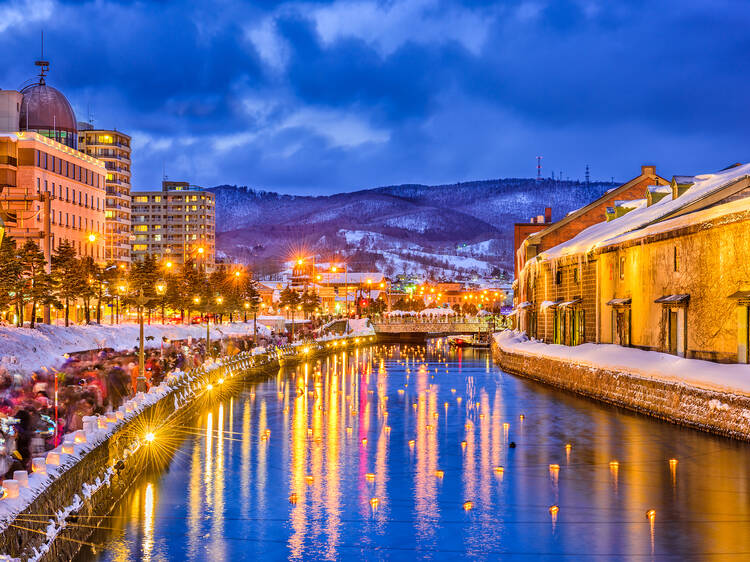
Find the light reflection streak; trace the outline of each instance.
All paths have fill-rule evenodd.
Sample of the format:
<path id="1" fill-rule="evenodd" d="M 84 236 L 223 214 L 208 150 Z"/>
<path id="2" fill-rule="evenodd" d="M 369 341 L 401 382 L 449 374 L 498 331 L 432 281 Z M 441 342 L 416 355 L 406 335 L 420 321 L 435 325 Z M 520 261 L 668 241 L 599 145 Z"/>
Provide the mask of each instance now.
<path id="1" fill-rule="evenodd" d="M 143 521 L 144 535 L 142 552 L 144 561 L 150 561 L 152 558 L 152 553 L 154 545 L 154 493 L 153 484 L 150 482 L 146 484 L 144 503 L 144 514 Z"/>

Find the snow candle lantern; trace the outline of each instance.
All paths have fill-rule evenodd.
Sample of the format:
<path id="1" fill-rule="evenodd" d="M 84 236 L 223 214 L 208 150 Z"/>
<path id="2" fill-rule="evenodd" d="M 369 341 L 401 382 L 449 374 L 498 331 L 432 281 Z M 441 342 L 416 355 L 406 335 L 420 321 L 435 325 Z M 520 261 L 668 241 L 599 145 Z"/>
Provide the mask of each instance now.
<path id="1" fill-rule="evenodd" d="M 49 451 L 46 457 L 46 464 L 48 465 L 55 466 L 59 466 L 60 464 L 60 454 L 61 453 L 53 451 Z"/>
<path id="2" fill-rule="evenodd" d="M 8 479 L 3 481 L 3 488 L 5 493 L 4 497 L 9 499 L 12 498 L 17 498 L 19 495 L 19 481 L 12 479 Z"/>
<path id="3" fill-rule="evenodd" d="M 29 488 L 28 477 L 28 472 L 25 470 L 16 470 L 13 474 L 13 479 L 18 481 L 20 487 Z"/>
<path id="4" fill-rule="evenodd" d="M 46 474 L 47 470 L 46 469 L 46 459 L 43 457 L 32 458 L 32 469 L 33 473 L 37 473 Z"/>
<path id="5" fill-rule="evenodd" d="M 107 420 L 106 416 L 101 415 L 97 417 L 97 425 L 98 429 L 106 429 L 107 427 Z"/>
<path id="6" fill-rule="evenodd" d="M 74 439 L 74 443 L 79 444 L 85 443 L 87 442 L 86 431 L 84 430 L 78 430 L 73 433 Z"/>
<path id="7" fill-rule="evenodd" d="M 83 416 L 82 420 L 83 424 L 83 431 L 86 433 L 94 433 L 97 429 L 98 421 L 96 416 Z"/>
<path id="8" fill-rule="evenodd" d="M 116 423 L 117 421 L 117 417 L 115 412 L 109 412 L 105 415 L 107 423 Z"/>

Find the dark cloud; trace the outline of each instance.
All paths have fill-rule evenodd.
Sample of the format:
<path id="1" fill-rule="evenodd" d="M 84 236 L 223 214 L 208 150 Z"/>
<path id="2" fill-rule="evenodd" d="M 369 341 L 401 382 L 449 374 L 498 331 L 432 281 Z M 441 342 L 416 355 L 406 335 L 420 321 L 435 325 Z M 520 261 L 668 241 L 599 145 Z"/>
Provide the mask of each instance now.
<path id="1" fill-rule="evenodd" d="M 116 127 L 134 135 L 134 186 L 155 186 L 164 171 L 200 184 L 238 183 L 278 190 L 315 193 L 403 182 L 443 182 L 491 177 L 533 175 L 536 154 L 544 154 L 545 167 L 578 178 L 589 163 L 595 177 L 631 177 L 641 162 L 655 162 L 664 175 L 710 170 L 732 161 L 748 161 L 746 82 L 750 5 L 733 0 L 607 2 L 603 0 L 426 0 L 398 2 L 241 2 L 230 0 L 162 2 L 21 0 L 0 8 L 11 27 L 0 31 L 0 50 L 18 55 L 6 61 L 0 73 L 0 87 L 14 88 L 33 75 L 41 27 L 45 30 L 46 55 L 53 61 L 50 82 L 67 93 L 82 121 L 92 112 L 97 126 Z"/>

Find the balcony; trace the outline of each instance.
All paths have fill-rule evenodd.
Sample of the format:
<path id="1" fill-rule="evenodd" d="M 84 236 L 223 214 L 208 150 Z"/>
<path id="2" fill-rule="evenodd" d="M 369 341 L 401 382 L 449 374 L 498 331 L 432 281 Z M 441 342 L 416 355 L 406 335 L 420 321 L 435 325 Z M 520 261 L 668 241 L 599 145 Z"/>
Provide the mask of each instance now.
<path id="1" fill-rule="evenodd" d="M 12 156 L 6 155 L 0 155 L 0 165 L 4 165 L 8 166 L 17 167 L 17 158 Z"/>

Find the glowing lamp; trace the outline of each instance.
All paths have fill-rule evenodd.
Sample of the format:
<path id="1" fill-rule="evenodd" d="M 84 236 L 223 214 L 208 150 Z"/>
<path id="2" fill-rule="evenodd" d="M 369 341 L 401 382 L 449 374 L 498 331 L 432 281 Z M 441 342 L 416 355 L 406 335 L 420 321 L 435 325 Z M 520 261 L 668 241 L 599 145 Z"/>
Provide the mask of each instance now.
<path id="1" fill-rule="evenodd" d="M 86 432 L 82 430 L 78 430 L 74 432 L 74 443 L 78 444 L 87 443 Z"/>
<path id="2" fill-rule="evenodd" d="M 461 444 L 462 449 L 465 450 L 467 446 L 467 442 L 466 441 L 462 441 Z"/>
<path id="3" fill-rule="evenodd" d="M 46 469 L 46 459 L 43 457 L 32 458 L 32 469 L 33 473 L 46 474 L 47 470 Z"/>
<path id="4" fill-rule="evenodd" d="M 408 441 L 408 444 L 410 447 L 414 447 L 415 443 L 415 439 L 414 441 L 413 439 Z"/>
<path id="5" fill-rule="evenodd" d="M 314 480 L 314 476 L 310 475 L 307 475 L 305 478 L 306 483 L 309 485 L 313 484 Z"/>
<path id="6" fill-rule="evenodd" d="M 4 494 L 3 498 L 11 499 L 19 497 L 19 482 L 14 479 L 8 479 L 4 480 L 2 486 L 3 486 Z"/>
<path id="7" fill-rule="evenodd" d="M 147 443 L 153 443 L 155 440 L 155 435 L 153 432 L 149 432 L 145 434 L 144 439 Z"/>
<path id="8" fill-rule="evenodd" d="M 368 445 L 367 444 L 367 440 L 368 439 L 364 438 L 361 440 L 361 444 L 364 446 Z"/>
<path id="9" fill-rule="evenodd" d="M 556 516 L 557 515 L 559 511 L 559 507 L 556 505 L 552 505 L 551 507 L 550 505 L 549 511 L 552 516 Z"/>
<path id="10" fill-rule="evenodd" d="M 298 498 L 296 493 L 291 493 L 288 499 L 289 503 L 294 504 L 296 504 Z"/>
<path id="11" fill-rule="evenodd" d="M 495 474 L 500 475 L 502 475 L 504 472 L 504 467 L 502 466 L 495 466 L 494 469 Z"/>
<path id="12" fill-rule="evenodd" d="M 435 473 L 435 477 L 439 479 L 442 479 L 444 476 L 444 471 L 442 470 L 436 470 Z"/>
<path id="13" fill-rule="evenodd" d="M 469 511 L 473 509 L 473 502 L 471 501 L 465 501 L 463 504 L 463 508 L 465 511 Z"/>
<path id="14" fill-rule="evenodd" d="M 75 452 L 75 446 L 71 443 L 63 443 L 61 446 L 61 452 L 65 454 L 74 454 Z"/>
<path id="15" fill-rule="evenodd" d="M 379 504 L 379 499 L 375 497 L 371 498 L 369 503 L 373 509 L 377 508 Z"/>
<path id="16" fill-rule="evenodd" d="M 19 483 L 19 487 L 29 488 L 28 477 L 28 472 L 25 470 L 17 470 L 13 472 L 13 480 L 15 480 Z"/>
<path id="17" fill-rule="evenodd" d="M 60 464 L 60 453 L 52 451 L 51 451 L 47 453 L 46 460 L 46 464 L 48 465 L 55 466 L 59 466 Z"/>
<path id="18" fill-rule="evenodd" d="M 646 518 L 652 521 L 655 519 L 655 515 L 656 513 L 654 509 L 649 509 L 646 513 Z"/>
<path id="19" fill-rule="evenodd" d="M 371 482 L 375 480 L 375 474 L 373 473 L 366 473 L 365 477 L 367 481 L 369 481 Z"/>

